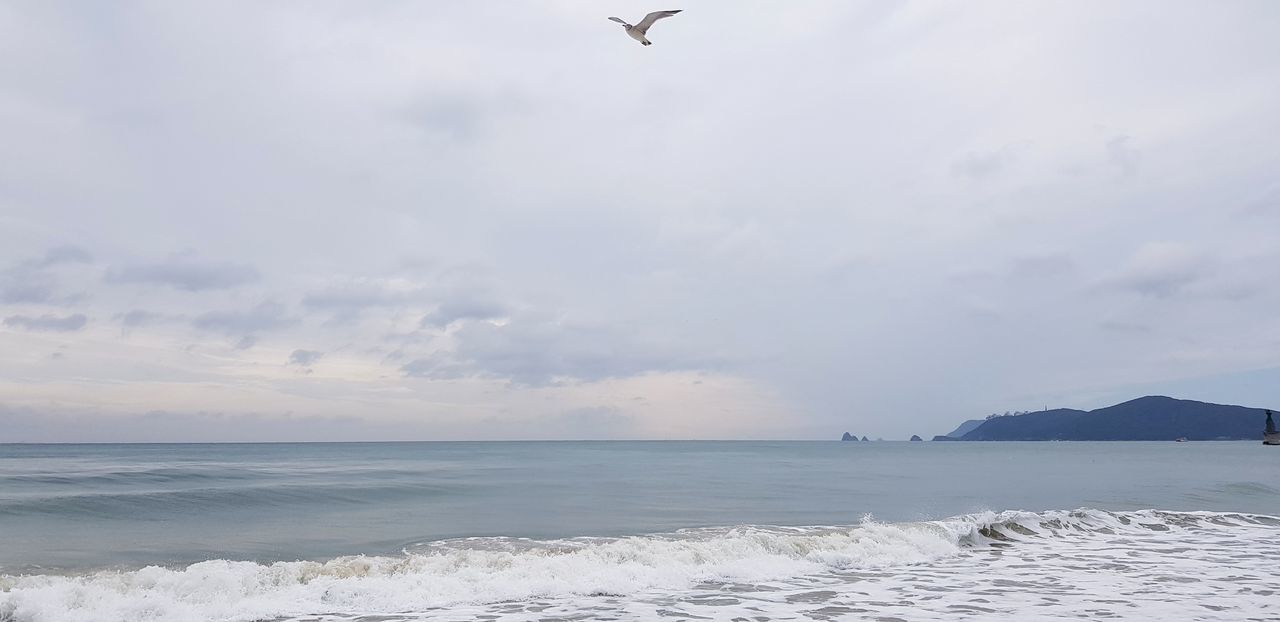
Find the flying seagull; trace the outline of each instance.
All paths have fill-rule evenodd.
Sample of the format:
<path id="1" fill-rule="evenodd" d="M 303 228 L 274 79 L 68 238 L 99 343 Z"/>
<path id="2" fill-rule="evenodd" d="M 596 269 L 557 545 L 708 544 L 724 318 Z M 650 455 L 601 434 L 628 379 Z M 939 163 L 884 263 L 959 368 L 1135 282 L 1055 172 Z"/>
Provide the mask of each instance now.
<path id="1" fill-rule="evenodd" d="M 622 24 L 627 34 L 645 46 L 651 45 L 651 43 L 645 36 L 648 30 L 657 20 L 673 16 L 682 11 L 680 10 L 668 10 L 648 13 L 637 25 L 632 25 L 617 17 L 609 17 L 608 19 L 616 22 Z"/>

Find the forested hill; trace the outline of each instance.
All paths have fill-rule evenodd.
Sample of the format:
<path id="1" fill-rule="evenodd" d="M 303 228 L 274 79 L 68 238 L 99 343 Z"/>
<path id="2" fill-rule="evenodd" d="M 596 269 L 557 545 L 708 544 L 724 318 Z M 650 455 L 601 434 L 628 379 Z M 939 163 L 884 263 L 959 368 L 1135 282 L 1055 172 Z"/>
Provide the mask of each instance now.
<path id="1" fill-rule="evenodd" d="M 980 419 L 975 419 L 973 420 L 968 420 L 959 425 L 956 429 L 947 434 L 946 436 L 955 439 L 959 439 L 969 432 L 975 429 L 984 423 L 984 420 Z"/>
<path id="2" fill-rule="evenodd" d="M 1247 440 L 1261 439 L 1265 421 L 1264 409 L 1215 404 L 1157 396 L 1147 396 L 1112 406 L 1091 411 L 1056 409 L 1011 416 L 993 417 L 960 438 L 966 441 L 1066 440 L 1172 440 L 1182 437 L 1192 440 Z"/>

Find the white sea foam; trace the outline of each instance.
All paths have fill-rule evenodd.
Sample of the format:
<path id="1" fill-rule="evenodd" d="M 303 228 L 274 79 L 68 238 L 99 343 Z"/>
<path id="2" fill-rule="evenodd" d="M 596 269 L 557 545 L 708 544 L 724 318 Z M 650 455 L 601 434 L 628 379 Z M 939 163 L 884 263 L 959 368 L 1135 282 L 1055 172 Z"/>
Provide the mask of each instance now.
<path id="1" fill-rule="evenodd" d="M 1155 602 L 1167 615 L 1170 602 L 1182 603 L 1181 619 L 1245 619 L 1256 614 L 1280 615 L 1280 608 L 1267 608 L 1280 589 L 1269 568 L 1280 551 L 1280 519 L 1236 514 L 1141 512 L 1117 513 L 1085 510 L 1041 513 L 1011 512 L 975 514 L 942 521 L 902 524 L 864 523 L 850 527 L 704 529 L 641 537 L 557 540 L 473 539 L 423 545 L 396 557 L 345 557 L 323 562 L 283 562 L 265 565 L 248 562 L 208 561 L 180 569 L 151 568 L 75 576 L 0 576 L 0 622 L 163 621 L 310 619 L 348 620 L 375 613 L 406 620 L 481 616 L 521 620 L 587 615 L 597 619 L 654 619 L 669 615 L 723 619 L 741 617 L 825 619 L 856 613 L 911 619 L 931 619 L 961 612 L 1003 612 L 1027 620 L 1079 613 L 1090 597 L 1132 619 L 1143 619 Z M 1227 595 L 1215 581 L 1227 581 L 1235 595 Z M 1148 611 L 1129 608 L 1146 599 Z"/>

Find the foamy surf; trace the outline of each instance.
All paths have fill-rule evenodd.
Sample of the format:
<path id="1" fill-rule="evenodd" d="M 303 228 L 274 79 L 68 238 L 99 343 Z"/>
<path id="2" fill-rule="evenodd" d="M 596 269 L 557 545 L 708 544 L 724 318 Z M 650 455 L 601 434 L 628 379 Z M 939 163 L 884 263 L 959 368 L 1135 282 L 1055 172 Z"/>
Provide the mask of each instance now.
<path id="1" fill-rule="evenodd" d="M 0 576 L 0 622 L 348 620 L 377 615 L 379 620 L 465 619 L 538 620 L 550 618 L 629 619 L 688 618 L 831 619 L 854 614 L 910 620 L 952 617 L 959 613 L 1002 614 L 1024 619 L 1057 619 L 1089 611 L 1091 617 L 1207 619 L 1212 620 L 1277 619 L 1280 582 L 1271 568 L 1280 556 L 1280 518 L 1248 514 L 1078 511 L 1039 512 L 993 512 L 920 523 L 885 524 L 869 520 L 847 527 L 739 527 L 620 538 L 582 538 L 546 541 L 480 538 L 423 544 L 400 555 L 266 564 L 213 560 L 177 569 L 154 567 L 76 575 Z"/>

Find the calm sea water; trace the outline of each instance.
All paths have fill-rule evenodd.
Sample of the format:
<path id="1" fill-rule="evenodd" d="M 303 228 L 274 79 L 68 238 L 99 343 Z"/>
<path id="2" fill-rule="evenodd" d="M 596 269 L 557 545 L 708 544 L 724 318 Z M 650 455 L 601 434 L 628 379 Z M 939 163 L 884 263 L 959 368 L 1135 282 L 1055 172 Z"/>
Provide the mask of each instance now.
<path id="1" fill-rule="evenodd" d="M 1186 619 L 1280 619 L 1280 587 L 1273 565 L 1280 552 L 1280 491 L 1280 449 L 1250 442 L 1182 443 L 481 442 L 453 443 L 175 445 L 0 445 L 0 620 L 170 620 L 354 619 L 373 614 L 408 620 L 479 616 L 527 620 L 585 615 L 593 619 L 693 618 L 815 619 L 812 612 L 921 619 L 983 609 L 1030 619 L 1073 615 L 1083 598 L 1124 618 L 1139 619 L 1153 611 Z M 1132 569 L 1134 585 L 1100 585 L 1098 576 L 1059 582 L 1095 562 L 1120 579 Z M 1125 608 L 1150 596 L 1165 607 Z M 1219 574 L 1231 593 L 1202 581 Z M 994 585 L 1004 563 L 1011 584 Z M 1191 583 L 1168 578 L 1188 572 L 1198 573 Z"/>

